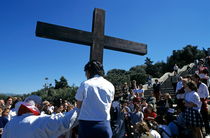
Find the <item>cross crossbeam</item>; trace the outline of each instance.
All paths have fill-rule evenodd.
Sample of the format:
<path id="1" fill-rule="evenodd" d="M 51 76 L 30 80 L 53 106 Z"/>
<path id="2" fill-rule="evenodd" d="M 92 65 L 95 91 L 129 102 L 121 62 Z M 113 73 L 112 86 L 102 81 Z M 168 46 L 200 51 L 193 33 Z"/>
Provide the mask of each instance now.
<path id="1" fill-rule="evenodd" d="M 113 50 L 124 52 L 141 55 L 145 55 L 147 52 L 147 46 L 146 44 L 125 40 L 104 35 L 105 12 L 106 11 L 99 9 L 95 9 L 93 19 L 92 32 L 89 32 L 75 29 L 56 25 L 46 23 L 42 22 L 37 22 L 36 32 L 36 36 L 52 39 L 75 43 L 85 45 L 91 46 L 90 59 L 91 60 L 97 60 L 101 62 L 102 64 L 103 58 L 103 50 L 104 48 L 108 49 Z"/>

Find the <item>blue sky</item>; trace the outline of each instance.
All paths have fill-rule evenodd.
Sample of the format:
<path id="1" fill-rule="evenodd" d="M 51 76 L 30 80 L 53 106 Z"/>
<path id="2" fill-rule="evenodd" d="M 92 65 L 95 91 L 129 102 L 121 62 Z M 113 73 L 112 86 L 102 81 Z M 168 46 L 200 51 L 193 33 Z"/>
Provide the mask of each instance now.
<path id="1" fill-rule="evenodd" d="M 92 23 L 92 16 L 94 8 L 103 8 L 106 12 L 105 35 L 116 37 L 147 44 L 148 46 L 148 54 L 145 56 L 141 56 L 108 50 L 104 50 L 104 66 L 106 71 L 116 68 L 127 70 L 133 66 L 143 64 L 146 57 L 150 57 L 154 61 L 165 61 L 167 57 L 171 55 L 173 49 L 178 50 L 189 44 L 196 45 L 200 49 L 209 47 L 210 43 L 210 0 L 204 0 L 200 1 L 196 0 L 59 0 L 1 0 L 0 3 L 0 68 L 0 93 L 14 93 L 19 94 L 32 92 L 42 88 L 45 82 L 44 78 L 49 77 L 48 83 L 54 83 L 54 79 L 59 79 L 62 75 L 66 77 L 70 85 L 74 84 L 78 86 L 85 78 L 83 70 L 83 66 L 88 62 L 89 56 L 89 47 L 81 45 L 36 37 L 35 34 L 36 22 L 41 21 L 87 31 L 91 31 Z"/>

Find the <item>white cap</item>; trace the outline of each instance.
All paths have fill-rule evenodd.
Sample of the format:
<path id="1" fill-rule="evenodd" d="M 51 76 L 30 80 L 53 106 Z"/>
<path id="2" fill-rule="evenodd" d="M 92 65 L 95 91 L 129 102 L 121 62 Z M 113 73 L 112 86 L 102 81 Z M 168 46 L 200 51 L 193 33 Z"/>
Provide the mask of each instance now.
<path id="1" fill-rule="evenodd" d="M 30 95 L 32 96 L 28 96 L 24 101 L 24 102 L 28 102 L 32 101 L 36 102 L 34 103 L 37 104 L 41 105 L 42 104 L 42 100 L 41 97 L 40 97 L 36 95 Z"/>

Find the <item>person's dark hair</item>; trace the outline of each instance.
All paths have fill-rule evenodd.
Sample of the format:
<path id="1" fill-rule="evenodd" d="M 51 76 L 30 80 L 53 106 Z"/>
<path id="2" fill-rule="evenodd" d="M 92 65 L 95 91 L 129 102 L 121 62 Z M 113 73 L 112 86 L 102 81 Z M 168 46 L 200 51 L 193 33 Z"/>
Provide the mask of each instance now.
<path id="1" fill-rule="evenodd" d="M 193 76 L 193 78 L 199 79 L 200 81 L 200 76 L 199 75 L 195 73 Z"/>
<path id="2" fill-rule="evenodd" d="M 12 99 L 12 97 L 10 96 L 6 98 L 6 102 L 7 101 L 10 99 Z"/>
<path id="3" fill-rule="evenodd" d="M 165 116 L 160 115 L 162 116 L 157 116 L 155 119 L 155 120 L 157 123 L 162 125 L 167 124 L 167 122 L 165 118 Z"/>
<path id="4" fill-rule="evenodd" d="M 131 85 L 131 89 L 135 89 L 136 87 L 136 80 L 132 80 Z"/>
<path id="5" fill-rule="evenodd" d="M 90 78 L 94 77 L 95 75 L 104 76 L 104 72 L 103 65 L 98 61 L 94 60 L 89 62 L 85 65 L 84 70 L 84 71 L 88 71 L 90 74 Z"/>
<path id="6" fill-rule="evenodd" d="M 22 100 L 19 99 L 15 100 L 12 104 L 11 108 L 10 109 L 16 108 L 15 107 L 16 103 L 21 101 Z"/>
<path id="7" fill-rule="evenodd" d="M 190 74 L 185 74 L 187 75 L 183 76 L 183 80 L 185 78 L 191 80 L 192 80 L 192 75 Z"/>
<path id="8" fill-rule="evenodd" d="M 193 91 L 197 91 L 197 87 L 195 83 L 193 82 L 188 82 L 187 85 L 189 88 L 190 89 Z"/>
<path id="9" fill-rule="evenodd" d="M 147 101 L 145 97 L 142 97 L 141 99 L 141 103 L 142 103 L 146 101 Z"/>
<path id="10" fill-rule="evenodd" d="M 204 64 L 205 63 L 204 59 L 200 59 L 199 62 L 199 64 Z"/>
<path id="11" fill-rule="evenodd" d="M 156 121 L 152 120 L 147 120 L 146 122 L 149 128 L 149 129 L 158 130 L 158 123 Z"/>
<path id="12" fill-rule="evenodd" d="M 206 59 L 208 65 L 210 65 L 210 56 L 207 56 Z"/>
<path id="13" fill-rule="evenodd" d="M 202 72 L 205 74 L 208 74 L 209 73 L 208 69 L 204 69 Z"/>

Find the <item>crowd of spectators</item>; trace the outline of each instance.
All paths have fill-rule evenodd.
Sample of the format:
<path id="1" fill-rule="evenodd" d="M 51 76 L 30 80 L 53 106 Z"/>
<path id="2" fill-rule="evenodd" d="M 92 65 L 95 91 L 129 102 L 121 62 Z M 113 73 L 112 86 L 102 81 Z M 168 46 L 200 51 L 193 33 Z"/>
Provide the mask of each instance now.
<path id="1" fill-rule="evenodd" d="M 208 67 L 204 66 L 204 61 L 200 60 L 196 66 L 197 68 L 193 75 L 183 76 L 179 76 L 177 83 L 173 82 L 173 87 L 176 94 L 173 98 L 169 93 L 161 93 L 161 87 L 157 79 L 153 85 L 153 91 L 146 95 L 144 90 L 142 84 L 138 84 L 134 79 L 130 85 L 126 82 L 125 82 L 123 87 L 117 91 L 110 111 L 111 117 L 111 125 L 113 134 L 113 138 L 169 138 L 192 137 L 201 138 L 210 133 L 209 126 L 207 100 L 209 93 L 209 76 Z M 0 99 L 0 137 L 4 131 L 3 129 L 8 121 L 12 120 L 17 114 L 17 110 L 20 105 L 18 104 L 22 99 L 15 97 L 8 97 L 6 100 Z M 64 114 L 72 110 L 76 105 L 66 100 L 61 99 L 59 105 L 55 105 L 47 101 L 43 101 L 40 112 L 47 115 L 58 114 Z M 71 132 L 71 137 L 75 138 L 78 136 L 77 127 L 75 127 Z M 58 137 L 63 138 L 67 137 L 66 133 Z M 177 74 L 178 70 L 174 73 Z"/>
<path id="2" fill-rule="evenodd" d="M 201 59 L 194 67 L 195 71 L 185 76 L 180 76 L 178 69 L 174 69 L 174 73 L 176 77 L 172 83 L 173 88 L 175 93 L 172 98 L 169 93 L 161 93 L 161 88 L 160 84 L 157 79 L 153 85 L 153 91 L 151 91 L 150 95 L 145 97 L 144 91 L 141 84 L 139 86 L 134 79 L 129 87 L 127 83 L 118 91 L 119 95 L 115 97 L 115 99 L 113 103 L 111 112 L 112 118 L 111 122 L 113 131 L 116 138 L 121 137 L 143 137 L 153 137 L 157 138 L 164 137 L 162 138 L 181 137 L 205 137 L 210 133 L 209 128 L 209 123 L 207 102 L 209 95 L 209 68 L 205 64 L 205 60 Z"/>

